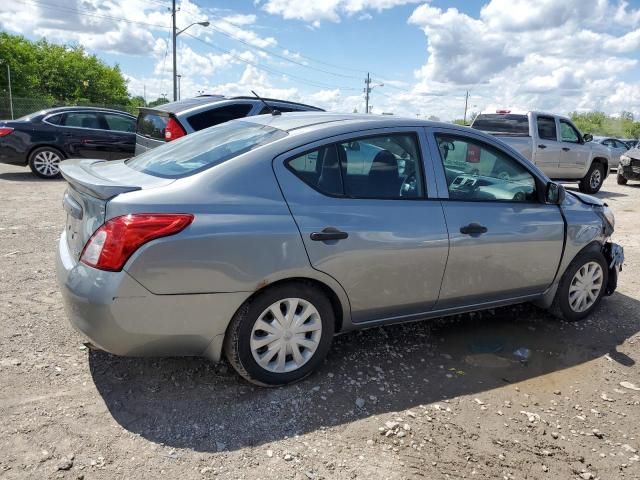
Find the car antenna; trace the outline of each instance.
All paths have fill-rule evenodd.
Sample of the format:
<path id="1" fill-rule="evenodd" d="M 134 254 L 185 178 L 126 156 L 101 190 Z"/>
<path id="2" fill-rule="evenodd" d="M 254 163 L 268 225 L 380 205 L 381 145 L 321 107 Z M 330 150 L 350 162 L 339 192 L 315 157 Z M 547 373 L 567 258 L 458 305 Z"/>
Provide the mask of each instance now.
<path id="1" fill-rule="evenodd" d="M 282 114 L 280 111 L 271 107 L 265 100 L 258 95 L 255 91 L 251 90 L 251 91 L 265 106 L 270 112 L 273 116 L 277 116 Z"/>

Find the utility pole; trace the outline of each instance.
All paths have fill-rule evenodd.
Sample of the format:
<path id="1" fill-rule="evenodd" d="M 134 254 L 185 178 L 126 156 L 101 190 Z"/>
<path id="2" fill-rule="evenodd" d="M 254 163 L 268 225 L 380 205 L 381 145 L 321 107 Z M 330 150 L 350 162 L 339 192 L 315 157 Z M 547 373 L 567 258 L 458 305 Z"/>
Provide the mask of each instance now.
<path id="1" fill-rule="evenodd" d="M 371 90 L 370 86 L 371 82 L 370 75 L 368 71 L 365 81 L 365 90 L 364 88 L 365 96 L 365 113 L 369 114 L 369 101 Z"/>
<path id="2" fill-rule="evenodd" d="M 144 104 L 145 108 L 147 106 L 146 95 L 146 84 L 143 84 L 143 96 Z"/>
<path id="3" fill-rule="evenodd" d="M 173 72 L 172 76 L 173 84 L 173 100 L 177 102 L 177 62 L 176 41 L 177 37 L 176 18 L 176 0 L 172 0 L 172 38 L 173 60 Z"/>
<path id="4" fill-rule="evenodd" d="M 178 90 L 178 100 L 182 99 L 181 98 L 181 87 L 180 89 L 181 79 L 182 75 L 179 74 L 175 76 L 177 76 Z"/>
<path id="5" fill-rule="evenodd" d="M 463 124 L 466 125 L 466 120 L 468 104 L 469 92 L 468 90 L 466 91 L 465 102 L 464 115 L 463 120 Z"/>

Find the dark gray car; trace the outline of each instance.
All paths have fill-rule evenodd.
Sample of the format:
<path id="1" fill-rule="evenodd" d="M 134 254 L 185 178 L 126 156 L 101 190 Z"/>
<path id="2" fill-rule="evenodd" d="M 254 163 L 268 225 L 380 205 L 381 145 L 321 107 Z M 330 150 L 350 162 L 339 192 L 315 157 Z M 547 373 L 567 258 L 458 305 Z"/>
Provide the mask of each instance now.
<path id="1" fill-rule="evenodd" d="M 110 162 L 83 160 L 65 162 L 61 169 L 69 184 L 63 202 L 68 221 L 58 247 L 57 273 L 70 322 L 97 347 L 119 355 L 202 355 L 216 361 L 224 354 L 242 376 L 261 385 L 278 385 L 301 379 L 322 363 L 335 333 L 532 301 L 570 320 L 580 320 L 595 309 L 603 296 L 614 291 L 623 250 L 608 241 L 615 225 L 612 211 L 596 197 L 566 192 L 511 147 L 482 132 L 453 125 L 383 116 L 294 113 L 232 121 L 194 134 L 126 161 Z M 499 175 L 506 167 L 512 175 Z"/>
<path id="2" fill-rule="evenodd" d="M 201 95 L 201 96 L 164 104 L 153 108 L 140 108 L 136 129 L 136 139 L 135 154 L 137 155 L 168 142 L 200 130 L 232 120 L 255 115 L 270 113 L 270 108 L 276 109 L 280 112 L 324 111 L 317 107 L 289 101 L 268 98 L 263 100 L 253 97 L 227 97 L 220 95 Z"/>

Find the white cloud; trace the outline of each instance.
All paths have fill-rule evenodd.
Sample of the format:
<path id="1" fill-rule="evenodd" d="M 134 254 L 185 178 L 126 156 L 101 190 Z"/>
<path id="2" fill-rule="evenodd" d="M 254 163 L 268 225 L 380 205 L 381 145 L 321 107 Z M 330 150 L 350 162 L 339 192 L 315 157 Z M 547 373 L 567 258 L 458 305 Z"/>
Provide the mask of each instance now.
<path id="1" fill-rule="evenodd" d="M 318 27 L 321 21 L 339 22 L 341 15 L 351 16 L 360 12 L 373 11 L 381 11 L 402 5 L 413 3 L 418 3 L 423 0 L 265 0 L 261 7 L 268 13 L 281 16 L 286 19 L 296 19 L 311 23 L 314 27 Z"/>

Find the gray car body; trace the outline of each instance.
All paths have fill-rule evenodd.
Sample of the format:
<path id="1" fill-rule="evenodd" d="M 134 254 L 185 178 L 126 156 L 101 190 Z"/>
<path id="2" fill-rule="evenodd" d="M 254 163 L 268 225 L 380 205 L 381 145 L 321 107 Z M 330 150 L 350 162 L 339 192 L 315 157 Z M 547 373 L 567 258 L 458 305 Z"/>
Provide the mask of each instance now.
<path id="1" fill-rule="evenodd" d="M 594 142 L 604 146 L 609 149 L 611 161 L 609 165 L 609 169 L 616 169 L 619 167 L 620 157 L 629 150 L 629 146 L 622 140 L 612 137 L 594 137 Z"/>
<path id="2" fill-rule="evenodd" d="M 560 278 L 572 259 L 584 248 L 601 248 L 608 236 L 602 216 L 592 207 L 603 203 L 592 197 L 569 194 L 560 205 L 450 201 L 443 167 L 433 135 L 437 132 L 470 137 L 503 151 L 526 167 L 541 186 L 549 179 L 517 151 L 489 135 L 465 127 L 401 118 L 307 113 L 276 116 L 265 115 L 241 120 L 265 124 L 288 131 L 288 136 L 189 177 L 176 180 L 161 179 L 133 171 L 122 162 L 69 161 L 62 167 L 63 175 L 71 181 L 66 209 L 71 215 L 74 202 L 100 221 L 131 213 L 155 212 L 194 213 L 194 223 L 177 235 L 152 241 L 139 248 L 118 273 L 98 270 L 78 261 L 82 247 L 98 225 L 85 225 L 80 232 L 68 226 L 60 239 L 57 258 L 57 273 L 70 322 L 100 348 L 121 355 L 203 355 L 219 361 L 226 329 L 235 312 L 254 294 L 278 282 L 302 278 L 324 290 L 334 305 L 338 332 L 384 324 L 425 319 L 528 301 L 550 306 Z M 419 138 L 426 182 L 426 198 L 414 200 L 359 200 L 324 196 L 302 182 L 285 167 L 284 161 L 319 145 L 377 133 L 413 131 Z M 348 242 L 310 242 L 309 233 L 329 225 L 350 231 Z M 478 238 L 460 235 L 457 227 L 473 221 L 489 225 L 489 233 Z M 108 198 L 129 183 L 138 188 L 106 200 L 93 197 L 99 189 Z"/>

